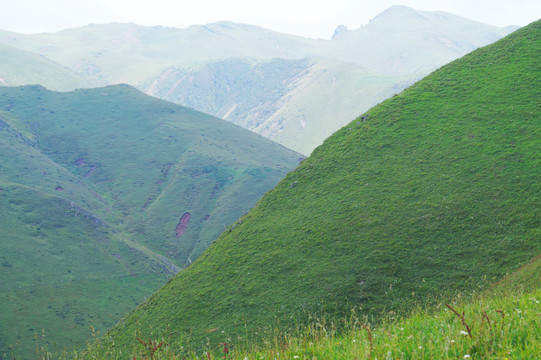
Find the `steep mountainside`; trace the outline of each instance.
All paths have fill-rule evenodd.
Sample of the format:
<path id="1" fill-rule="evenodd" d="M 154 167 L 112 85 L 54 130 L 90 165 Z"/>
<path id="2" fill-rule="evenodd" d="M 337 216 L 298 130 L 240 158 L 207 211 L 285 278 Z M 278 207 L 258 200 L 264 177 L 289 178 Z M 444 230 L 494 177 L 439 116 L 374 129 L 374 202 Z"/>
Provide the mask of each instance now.
<path id="1" fill-rule="evenodd" d="M 86 27 L 45 34 L 25 35 L 0 32 L 0 42 L 42 55 L 69 68 L 95 83 L 128 83 L 149 94 L 212 114 L 257 132 L 307 155 L 328 136 L 362 112 L 398 92 L 406 86 L 440 66 L 476 48 L 490 43 L 510 33 L 512 28 L 499 28 L 475 22 L 446 13 L 418 11 L 405 7 L 392 7 L 361 28 L 351 31 L 340 27 L 332 40 L 313 40 L 274 32 L 254 26 L 224 22 L 181 29 L 157 27 L 143 27 L 131 24 L 90 25 Z"/>
<path id="2" fill-rule="evenodd" d="M 161 338 L 196 349 L 225 341 L 242 342 L 246 336 L 262 336 L 275 328 L 304 323 L 312 315 L 343 316 L 354 306 L 360 315 L 375 315 L 382 311 L 399 311 L 409 305 L 483 289 L 541 253 L 540 207 L 541 93 L 541 21 L 537 21 L 494 44 L 478 50 L 438 70 L 405 91 L 377 106 L 330 137 L 271 191 L 267 193 L 249 213 L 238 220 L 190 267 L 181 273 L 128 316 L 109 333 L 118 346 L 135 344 L 135 330 L 143 338 Z"/>
<path id="3" fill-rule="evenodd" d="M 300 60 L 277 59 L 256 62 L 237 59 L 230 59 L 214 62 L 192 69 L 169 68 L 149 85 L 143 85 L 150 94 L 210 113 L 260 134 L 293 149 L 308 153 L 329 135 L 363 111 L 391 94 L 399 92 L 411 78 L 407 76 L 380 76 L 353 63 L 326 59 L 305 58 Z"/>
<path id="4" fill-rule="evenodd" d="M 35 331 L 47 330 L 50 343 L 65 346 L 68 340 L 79 341 L 87 338 L 89 323 L 103 331 L 118 321 L 121 315 L 140 302 L 179 269 L 193 261 L 224 229 L 247 210 L 297 164 L 301 155 L 233 124 L 175 104 L 152 98 L 129 86 L 121 85 L 62 93 L 49 91 L 40 86 L 4 87 L 0 89 L 0 252 L 4 277 L 1 285 L 0 353 L 6 352 L 8 346 L 20 342 L 26 351 L 33 351 L 32 338 Z"/>

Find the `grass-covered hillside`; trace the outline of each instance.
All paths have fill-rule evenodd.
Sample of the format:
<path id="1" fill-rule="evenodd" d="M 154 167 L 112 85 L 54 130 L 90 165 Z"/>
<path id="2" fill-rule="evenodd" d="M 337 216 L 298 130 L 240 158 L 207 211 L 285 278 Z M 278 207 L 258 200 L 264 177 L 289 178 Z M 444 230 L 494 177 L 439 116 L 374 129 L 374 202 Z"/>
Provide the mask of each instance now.
<path id="1" fill-rule="evenodd" d="M 479 47 L 493 42 L 510 33 L 514 29 L 490 26 L 443 12 L 418 11 L 407 7 L 393 7 L 374 18 L 370 23 L 350 31 L 340 26 L 331 40 L 309 39 L 275 32 L 255 26 L 225 22 L 194 26 L 184 29 L 139 26 L 132 24 L 93 25 L 51 33 L 25 35 L 0 31 L 0 43 L 35 53 L 62 65 L 94 83 L 107 84 L 128 83 L 151 95 L 202 111 L 227 120 L 263 135 L 301 153 L 308 154 L 326 138 L 359 114 L 394 94 L 431 71 Z M 21 66 L 10 71 L 13 76 L 26 67 Z M 56 81 L 54 76 L 47 83 Z"/>
<path id="2" fill-rule="evenodd" d="M 457 295 L 485 289 L 541 253 L 540 209 L 541 91 L 541 21 L 537 21 L 494 44 L 480 49 L 438 70 L 403 92 L 377 106 L 330 137 L 271 191 L 264 196 L 253 209 L 222 234 L 198 260 L 131 313 L 109 333 L 116 345 L 141 346 L 135 338 L 136 330 L 141 338 L 165 339 L 169 344 L 183 344 L 194 349 L 216 346 L 226 338 L 237 344 L 252 336 L 259 337 L 274 328 L 306 323 L 310 316 L 342 317 L 355 307 L 361 316 L 408 309 L 412 304 L 446 300 Z"/>
<path id="3" fill-rule="evenodd" d="M 175 104 L 152 98 L 126 85 L 61 93 L 49 91 L 40 86 L 0 88 L 0 249 L 2 276 L 0 288 L 0 354 L 16 342 L 27 351 L 33 348 L 33 333 L 45 329 L 51 343 L 60 346 L 87 338 L 89 323 L 102 332 L 118 321 L 120 317 L 167 281 L 170 276 L 191 262 L 232 222 L 252 207 L 257 200 L 299 163 L 299 154 L 233 124 Z"/>
<path id="4" fill-rule="evenodd" d="M 390 312 L 376 320 L 353 311 L 339 321 L 330 321 L 324 318 L 313 318 L 308 325 L 294 326 L 283 331 L 272 333 L 263 344 L 239 343 L 224 334 L 222 343 L 207 345 L 202 353 L 177 343 L 173 345 L 166 339 L 145 339 L 129 350 L 116 348 L 110 339 L 103 338 L 85 348 L 65 352 L 56 356 L 52 355 L 42 339 L 38 339 L 38 353 L 41 358 L 94 358 L 121 359 L 129 358 L 143 359 L 150 356 L 155 359 L 237 359 L 241 360 L 252 359 L 368 359 L 375 358 L 425 359 L 536 359 L 541 352 L 541 340 L 539 312 L 541 308 L 541 257 L 537 256 L 534 260 L 506 278 L 488 291 L 476 295 L 471 299 L 457 297 L 433 307 L 416 307 L 402 316 Z M 14 348 L 11 353 L 17 359 L 17 352 Z"/>
<path id="5" fill-rule="evenodd" d="M 129 86 L 114 86 L 63 93 L 52 92 L 38 86 L 14 88 L 2 88 L 0 94 L 0 114 L 9 129 L 19 133 L 26 142 L 28 152 L 39 152 L 76 177 L 92 194 L 92 199 L 100 203 L 101 208 L 95 207 L 101 215 L 181 265 L 192 260 L 232 222 L 248 209 L 267 190 L 297 164 L 300 155 L 239 127 L 193 110 L 149 97 Z M 59 190 L 57 183 L 42 184 L 43 176 L 30 177 L 17 181 L 27 185 L 40 184 L 45 190 L 72 199 L 78 196 L 76 192 Z M 14 182 L 13 170 L 21 163 L 14 160 L 5 170 L 3 176 Z M 186 222 L 179 229 L 180 219 L 187 214 Z M 5 151 L 14 150 L 10 142 Z M 39 163 L 24 169 L 30 171 Z"/>
<path id="6" fill-rule="evenodd" d="M 144 251 L 123 240 L 117 231 L 91 213 L 65 198 L 54 196 L 30 187 L 0 181 L 0 266 L 2 277 L 0 284 L 0 357 L 8 351 L 10 345 L 16 347 L 25 360 L 31 357 L 35 350 L 34 334 L 46 331 L 51 350 L 60 349 L 68 345 L 80 344 L 89 337 L 89 324 L 99 329 L 109 329 L 128 311 L 164 283 L 168 275 L 162 264 Z M 174 267 L 167 270 L 173 273 Z"/>
<path id="7" fill-rule="evenodd" d="M 67 68 L 52 61 L 41 55 L 28 51 L 22 50 L 12 46 L 0 44 L 0 62 L 2 66 L 0 69 L 0 86 L 15 86 L 31 84 L 40 84 L 52 90 L 62 91 L 66 91 L 84 87 L 91 87 L 94 83 L 72 70 Z"/>

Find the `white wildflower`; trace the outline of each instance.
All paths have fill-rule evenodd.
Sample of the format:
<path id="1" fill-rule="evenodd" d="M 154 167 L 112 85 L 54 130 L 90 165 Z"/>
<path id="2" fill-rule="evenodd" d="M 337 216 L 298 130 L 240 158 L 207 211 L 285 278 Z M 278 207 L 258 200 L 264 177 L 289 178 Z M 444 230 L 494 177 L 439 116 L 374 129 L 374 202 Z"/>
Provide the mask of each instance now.
<path id="1" fill-rule="evenodd" d="M 464 359 L 468 359 L 472 357 L 468 354 L 465 354 L 464 357 Z"/>
<path id="2" fill-rule="evenodd" d="M 422 349 L 422 346 L 418 346 L 419 349 Z"/>
<path id="3" fill-rule="evenodd" d="M 465 336 L 468 335 L 469 335 L 468 332 L 462 330 L 461 329 L 460 334 Z"/>

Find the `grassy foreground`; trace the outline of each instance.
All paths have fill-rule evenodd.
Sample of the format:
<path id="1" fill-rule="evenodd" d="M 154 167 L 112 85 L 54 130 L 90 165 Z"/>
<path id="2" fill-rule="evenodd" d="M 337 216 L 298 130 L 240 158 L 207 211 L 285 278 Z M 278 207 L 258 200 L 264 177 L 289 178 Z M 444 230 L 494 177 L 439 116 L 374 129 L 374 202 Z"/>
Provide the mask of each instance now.
<path id="1" fill-rule="evenodd" d="M 369 317 L 357 318 L 355 311 L 341 324 L 331 323 L 314 319 L 311 325 L 278 333 L 271 329 L 265 343 L 259 346 L 238 343 L 227 334 L 223 334 L 223 342 L 209 347 L 205 351 L 196 353 L 180 345 L 170 346 L 171 339 L 140 339 L 142 330 L 134 336 L 133 348 L 128 351 L 115 349 L 114 341 L 104 338 L 84 350 L 76 350 L 53 356 L 43 344 L 45 335 L 36 336 L 37 351 L 39 359 L 245 359 L 533 359 L 541 355 L 541 289 L 538 285 L 541 266 L 540 257 L 519 274 L 518 279 L 508 279 L 495 290 L 478 296 L 471 302 L 457 296 L 453 302 L 443 304 L 431 309 L 415 309 L 407 316 L 399 318 L 392 313 L 387 314 L 383 321 L 376 324 Z M 346 325 L 344 333 L 336 330 L 342 325 Z M 12 358 L 17 358 L 17 350 L 13 349 Z"/>

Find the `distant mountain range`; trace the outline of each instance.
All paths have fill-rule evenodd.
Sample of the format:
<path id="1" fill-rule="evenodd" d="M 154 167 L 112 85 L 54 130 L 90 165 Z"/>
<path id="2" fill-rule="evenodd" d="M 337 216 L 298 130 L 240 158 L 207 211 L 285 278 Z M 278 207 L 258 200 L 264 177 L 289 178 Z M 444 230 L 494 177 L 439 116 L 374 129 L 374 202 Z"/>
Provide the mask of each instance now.
<path id="1" fill-rule="evenodd" d="M 540 19 L 493 44 L 477 50 L 439 69 L 406 90 L 376 106 L 332 135 L 249 211 L 231 226 L 191 265 L 126 317 L 102 340 L 115 342 L 115 350 L 139 347 L 135 332 L 142 338 L 163 339 L 169 348 L 186 348 L 200 354 L 203 349 L 216 349 L 223 342 L 245 346 L 263 338 L 267 346 L 289 346 L 289 335 L 309 324 L 316 328 L 331 323 L 333 332 L 345 318 L 374 326 L 385 313 L 385 323 L 391 323 L 402 314 L 434 303 L 443 304 L 453 298 L 468 298 L 472 293 L 486 289 L 541 253 L 540 231 L 541 125 L 541 73 L 538 68 L 541 51 L 541 23 Z M 478 343 L 471 341 L 468 354 L 473 353 Z M 329 338 L 340 339 L 336 334 L 329 332 Z"/>
<path id="2" fill-rule="evenodd" d="M 436 68 L 479 47 L 490 43 L 510 33 L 515 27 L 500 28 L 482 24 L 443 12 L 418 11 L 407 7 L 395 6 L 374 18 L 370 23 L 355 30 L 338 27 L 332 40 L 314 40 L 278 33 L 255 26 L 223 22 L 180 29 L 157 27 L 144 27 L 131 24 L 94 25 L 52 33 L 28 35 L 0 31 L 0 43 L 11 46 L 15 55 L 3 55 L 8 58 L 16 58 L 19 65 L 0 68 L 0 80 L 6 85 L 20 85 L 38 82 L 52 90 L 120 83 L 130 84 L 149 94 L 220 117 L 263 135 L 301 153 L 308 154 L 329 135 L 372 106 L 391 96 Z M 29 53 L 27 61 L 13 47 L 35 54 L 39 54 L 42 60 L 56 63 L 55 69 L 36 75 L 29 72 L 37 58 Z M 57 69 L 65 69 L 65 74 L 58 76 Z"/>
<path id="3" fill-rule="evenodd" d="M 48 342 L 60 346 L 88 339 L 89 324 L 101 331 L 108 329 L 128 311 L 142 301 L 183 267 L 194 261 L 227 226 L 252 207 L 257 200 L 298 164 L 301 155 L 238 126 L 182 106 L 150 97 L 127 84 L 59 93 L 50 91 L 40 86 L 0 87 L 0 267 L 2 274 L 0 285 L 0 354 L 9 353 L 8 346 L 19 342 L 25 358 L 29 358 L 33 350 L 32 340 L 34 333 L 45 329 Z"/>

